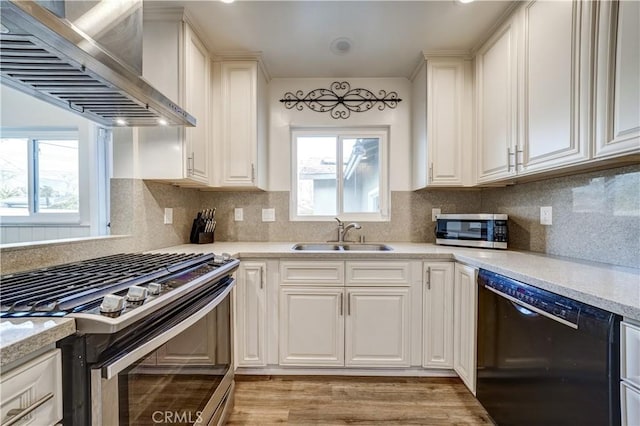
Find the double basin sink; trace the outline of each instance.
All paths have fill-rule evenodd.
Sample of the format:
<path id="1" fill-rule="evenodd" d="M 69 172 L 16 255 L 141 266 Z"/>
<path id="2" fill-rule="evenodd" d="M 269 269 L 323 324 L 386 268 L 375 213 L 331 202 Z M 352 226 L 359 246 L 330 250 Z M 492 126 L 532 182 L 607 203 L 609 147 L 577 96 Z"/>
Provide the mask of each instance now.
<path id="1" fill-rule="evenodd" d="M 383 244 L 350 243 L 302 243 L 293 245 L 292 249 L 296 251 L 390 251 L 394 250 L 390 246 Z"/>

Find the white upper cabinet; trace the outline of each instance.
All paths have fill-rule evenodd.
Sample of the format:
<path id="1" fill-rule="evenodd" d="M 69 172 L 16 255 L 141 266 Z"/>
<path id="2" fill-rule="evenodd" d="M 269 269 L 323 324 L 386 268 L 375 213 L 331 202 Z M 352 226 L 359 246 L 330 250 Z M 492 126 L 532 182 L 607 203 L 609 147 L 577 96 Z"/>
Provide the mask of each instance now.
<path id="1" fill-rule="evenodd" d="M 158 127 L 140 128 L 138 132 L 137 177 L 145 179 L 165 180 L 187 186 L 199 186 L 204 187 L 210 184 L 211 169 L 210 100 L 210 62 L 207 50 L 194 32 L 182 12 L 145 11 L 145 16 L 143 36 L 143 77 L 196 118 L 196 127 Z"/>
<path id="2" fill-rule="evenodd" d="M 472 78 L 471 61 L 461 57 L 434 57 L 426 56 L 426 61 L 414 76 L 412 83 L 412 120 L 414 164 L 414 189 L 439 186 L 451 187 L 471 185 L 473 175 L 470 171 L 472 148 L 471 130 L 472 116 Z"/>
<path id="3" fill-rule="evenodd" d="M 591 125 L 592 45 L 593 8 L 591 2 L 571 1 L 530 1 L 521 5 L 478 51 L 476 57 L 477 171 L 479 184 L 506 181 L 518 176 L 558 170 L 590 160 Z"/>
<path id="4" fill-rule="evenodd" d="M 640 152 L 640 2 L 632 1 L 603 1 L 597 3 L 598 18 L 597 27 L 595 115 L 595 157 L 607 157 Z"/>
<path id="5" fill-rule="evenodd" d="M 591 48 L 590 39 L 592 19 L 590 3 L 578 1 L 534 1 L 525 5 L 520 12 L 521 41 L 520 91 L 520 149 L 516 156 L 516 165 L 520 174 L 555 168 L 589 159 L 588 145 L 589 103 Z"/>
<path id="6" fill-rule="evenodd" d="M 215 187 L 239 187 L 264 188 L 266 184 L 267 112 L 266 79 L 258 60 L 238 60 L 228 61 L 214 62 L 214 92 L 215 96 L 214 112 L 218 130 L 215 134 L 215 149 L 214 162 L 216 171 L 214 181 Z"/>
<path id="7" fill-rule="evenodd" d="M 509 21 L 500 28 L 483 46 L 478 52 L 476 58 L 476 96 L 477 126 L 476 130 L 477 142 L 477 159 L 478 183 L 497 180 L 514 176 L 516 172 L 514 162 L 517 149 L 517 30 L 513 21 Z"/>

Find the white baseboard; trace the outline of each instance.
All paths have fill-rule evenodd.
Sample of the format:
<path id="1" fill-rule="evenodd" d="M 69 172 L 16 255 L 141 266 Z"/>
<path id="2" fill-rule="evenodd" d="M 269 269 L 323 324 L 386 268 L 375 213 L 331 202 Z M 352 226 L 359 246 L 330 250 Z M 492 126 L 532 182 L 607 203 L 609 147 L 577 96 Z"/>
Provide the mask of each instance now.
<path id="1" fill-rule="evenodd" d="M 458 377 L 454 370 L 446 369 L 430 369 L 414 368 L 392 369 L 364 369 L 326 368 L 286 368 L 278 366 L 269 366 L 265 367 L 238 367 L 235 372 L 236 375 L 287 375 L 348 376 L 370 376 L 393 377 Z"/>

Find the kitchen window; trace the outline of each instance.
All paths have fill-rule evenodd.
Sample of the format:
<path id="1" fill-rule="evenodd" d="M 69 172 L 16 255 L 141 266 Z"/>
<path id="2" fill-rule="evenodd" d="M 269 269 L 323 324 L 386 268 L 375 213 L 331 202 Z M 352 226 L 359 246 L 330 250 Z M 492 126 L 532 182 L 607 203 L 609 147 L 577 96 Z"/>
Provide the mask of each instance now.
<path id="1" fill-rule="evenodd" d="M 103 193 L 106 186 L 106 179 L 99 176 L 99 171 L 88 165 L 96 161 L 89 161 L 89 150 L 82 146 L 77 128 L 51 129 L 30 128 L 20 129 L 11 129 L 3 128 L 0 135 L 0 215 L 3 225 L 27 225 L 86 224 L 90 223 L 89 207 L 89 194 L 91 186 L 86 183 L 93 181 L 98 184 L 92 189 Z M 98 155 L 104 161 L 104 155 Z"/>
<path id="2" fill-rule="evenodd" d="M 292 131 L 292 163 L 291 220 L 310 221 L 330 220 L 336 217 L 346 220 L 375 221 L 389 221 L 388 161 L 387 148 L 388 133 L 386 129 L 300 129 Z"/>

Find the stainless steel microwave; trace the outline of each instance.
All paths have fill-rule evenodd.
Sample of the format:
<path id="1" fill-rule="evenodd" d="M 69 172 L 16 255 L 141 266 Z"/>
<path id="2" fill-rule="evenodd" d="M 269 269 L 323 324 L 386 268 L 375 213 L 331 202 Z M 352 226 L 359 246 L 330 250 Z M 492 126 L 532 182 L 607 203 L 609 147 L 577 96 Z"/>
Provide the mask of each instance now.
<path id="1" fill-rule="evenodd" d="M 503 249 L 507 249 L 508 237 L 508 215 L 504 214 L 441 214 L 437 216 L 435 233 L 436 235 L 436 244 L 460 246 Z"/>

